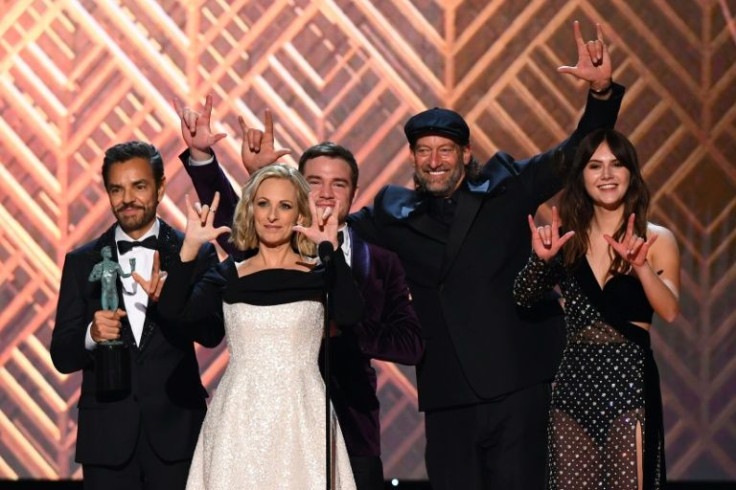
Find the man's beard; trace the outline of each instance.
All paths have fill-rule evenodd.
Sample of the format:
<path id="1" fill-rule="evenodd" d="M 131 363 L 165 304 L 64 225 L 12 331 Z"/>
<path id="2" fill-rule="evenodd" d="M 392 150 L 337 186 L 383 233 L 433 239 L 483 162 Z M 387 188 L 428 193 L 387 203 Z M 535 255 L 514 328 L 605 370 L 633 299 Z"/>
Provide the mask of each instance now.
<path id="1" fill-rule="evenodd" d="M 441 184 L 437 181 L 431 182 L 421 173 L 416 171 L 414 173 L 414 179 L 416 190 L 437 197 L 449 197 L 454 191 L 464 176 L 463 166 L 462 164 L 457 166 Z"/>
<path id="2" fill-rule="evenodd" d="M 156 216 L 156 206 L 151 206 L 149 207 L 137 205 L 128 205 L 119 207 L 119 208 L 113 212 L 119 225 L 124 232 L 129 235 L 133 232 L 149 227 L 155 218 Z M 129 208 L 131 208 L 144 211 L 141 216 L 122 216 L 122 212 Z"/>

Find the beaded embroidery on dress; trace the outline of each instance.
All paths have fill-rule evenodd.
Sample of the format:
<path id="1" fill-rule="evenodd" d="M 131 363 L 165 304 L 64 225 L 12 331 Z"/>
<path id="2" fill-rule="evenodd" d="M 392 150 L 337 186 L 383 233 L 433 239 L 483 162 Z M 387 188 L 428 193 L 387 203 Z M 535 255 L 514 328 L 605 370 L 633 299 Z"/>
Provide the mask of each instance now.
<path id="1" fill-rule="evenodd" d="M 580 490 L 585 489 L 638 490 L 637 427 L 641 430 L 644 490 L 662 489 L 665 481 L 664 449 L 659 378 L 649 344 L 649 332 L 621 318 L 627 316 L 626 305 L 615 304 L 605 287 L 601 290 L 585 261 L 572 272 L 567 272 L 557 260 L 547 264 L 534 254 L 518 277 L 514 287 L 514 296 L 520 305 L 529 306 L 558 283 L 565 301 L 566 345 L 553 387 L 548 434 L 550 480 L 549 488 L 553 490 Z M 643 295 L 643 289 L 635 287 L 638 281 L 629 276 L 615 276 L 611 281 L 634 281 L 622 286 L 617 283 L 618 292 L 625 290 L 627 295 Z"/>
<path id="2" fill-rule="evenodd" d="M 242 278 L 230 278 L 223 308 L 226 336 L 230 359 L 207 413 L 194 454 L 186 490 L 274 489 L 319 489 L 325 487 L 325 390 L 317 361 L 322 335 L 324 307 L 319 300 L 305 299 L 279 304 L 259 305 L 232 301 L 242 295 L 243 290 L 255 285 L 255 294 L 265 293 L 264 298 L 273 297 L 268 288 L 258 291 L 259 279 L 267 279 L 281 288 L 285 287 L 283 281 L 310 275 L 307 273 L 281 270 L 256 273 L 262 277 L 246 279 L 248 287 L 244 289 Z M 350 462 L 334 412 L 331 425 L 333 432 L 333 480 L 335 489 L 350 490 L 355 488 Z"/>

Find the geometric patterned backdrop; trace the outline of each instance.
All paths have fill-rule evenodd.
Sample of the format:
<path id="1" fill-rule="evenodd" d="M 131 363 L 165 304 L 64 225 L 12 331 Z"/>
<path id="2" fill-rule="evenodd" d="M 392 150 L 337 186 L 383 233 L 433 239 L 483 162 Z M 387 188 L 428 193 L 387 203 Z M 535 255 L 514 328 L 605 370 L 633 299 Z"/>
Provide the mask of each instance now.
<path id="1" fill-rule="evenodd" d="M 628 88 L 618 126 L 636 142 L 654 198 L 652 220 L 673 229 L 682 250 L 682 314 L 674 324 L 654 326 L 654 348 L 662 376 L 669 478 L 736 480 L 736 161 L 736 0 L 631 1 L 493 0 L 159 0 L 2 0 L 0 23 L 0 433 L 0 478 L 77 478 L 82 475 L 73 461 L 80 376 L 59 374 L 53 368 L 47 350 L 53 325 L 63 254 L 97 235 L 113 221 L 99 175 L 104 148 L 128 139 L 144 139 L 159 147 L 167 164 L 167 196 L 159 210 L 166 221 L 182 227 L 183 194 L 192 188 L 175 157 L 183 148 L 171 100 L 174 95 L 192 106 L 214 93 L 214 117 L 229 137 L 217 145 L 221 159 L 236 182 L 245 178 L 239 163 L 238 114 L 255 126 L 268 106 L 275 115 L 277 144 L 298 153 L 313 143 L 330 138 L 353 149 L 361 166 L 360 193 L 354 207 L 363 206 L 384 183 L 411 184 L 402 124 L 412 113 L 437 105 L 454 108 L 467 117 L 476 155 L 482 161 L 500 147 L 518 157 L 534 154 L 561 140 L 574 127 L 585 99 L 585 87 L 555 72 L 556 66 L 575 62 L 571 23 L 580 19 L 585 38 L 592 38 L 594 21 L 604 22 L 618 80 Z M 379 362 L 386 477 L 424 479 L 422 418 L 417 412 L 413 370 Z M 205 384 L 213 391 L 228 360 L 221 349 L 199 352 Z"/>

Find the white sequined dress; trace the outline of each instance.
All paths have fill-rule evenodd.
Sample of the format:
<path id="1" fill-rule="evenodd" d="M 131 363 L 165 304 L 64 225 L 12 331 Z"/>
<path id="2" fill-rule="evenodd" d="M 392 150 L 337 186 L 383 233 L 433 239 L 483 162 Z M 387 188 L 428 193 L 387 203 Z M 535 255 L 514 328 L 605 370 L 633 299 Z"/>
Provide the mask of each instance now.
<path id="1" fill-rule="evenodd" d="M 190 469 L 186 490 L 277 489 L 325 489 L 325 391 L 317 360 L 323 331 L 323 295 L 324 273 L 318 269 L 312 272 L 278 269 L 267 270 L 240 278 L 233 261 L 228 259 L 208 274 L 186 294 L 180 293 L 179 300 L 185 300 L 190 319 L 204 308 L 212 308 L 214 298 L 220 298 L 230 359 L 202 426 Z M 335 413 L 331 417 L 333 449 L 332 474 L 333 488 L 347 490 L 355 488 L 350 462 Z M 360 298 L 340 254 L 335 254 L 337 268 L 344 266 L 348 276 L 338 273 L 333 295 L 341 307 L 332 309 L 332 317 L 338 319 L 360 315 Z M 184 277 L 173 277 L 177 280 L 187 281 Z"/>

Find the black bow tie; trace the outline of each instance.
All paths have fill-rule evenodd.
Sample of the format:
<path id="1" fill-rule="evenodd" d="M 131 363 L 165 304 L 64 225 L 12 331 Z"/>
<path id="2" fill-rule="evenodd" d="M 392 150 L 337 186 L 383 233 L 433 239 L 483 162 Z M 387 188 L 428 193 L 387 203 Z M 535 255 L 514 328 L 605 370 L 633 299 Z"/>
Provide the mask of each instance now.
<path id="1" fill-rule="evenodd" d="M 345 231 L 343 230 L 339 231 L 338 231 L 337 237 L 338 243 L 338 248 L 342 247 L 342 246 L 344 243 L 344 235 Z"/>
<path id="2" fill-rule="evenodd" d="M 141 241 L 131 241 L 123 240 L 117 241 L 117 245 L 120 255 L 124 255 L 125 254 L 135 247 L 143 247 L 155 250 L 157 249 L 157 236 L 150 236 L 145 239 Z"/>

